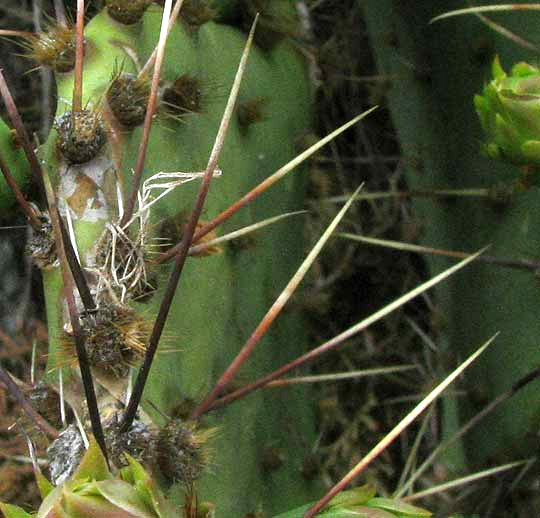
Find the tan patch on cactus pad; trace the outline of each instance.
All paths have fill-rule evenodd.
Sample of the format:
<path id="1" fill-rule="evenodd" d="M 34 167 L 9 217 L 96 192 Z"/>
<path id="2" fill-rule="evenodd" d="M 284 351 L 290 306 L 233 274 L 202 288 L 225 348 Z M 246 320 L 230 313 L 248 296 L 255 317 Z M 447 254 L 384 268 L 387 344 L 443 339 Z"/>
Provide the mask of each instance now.
<path id="1" fill-rule="evenodd" d="M 76 219 L 91 222 L 106 220 L 116 215 L 116 174 L 111 160 L 107 157 L 102 155 L 82 165 L 64 165 L 60 172 L 60 208 L 63 213 L 67 205 Z"/>
<path id="2" fill-rule="evenodd" d="M 90 201 L 91 208 L 95 209 L 100 208 L 103 206 L 96 197 L 98 192 L 98 187 L 92 179 L 85 175 L 79 174 L 76 182 L 77 186 L 75 192 L 66 200 L 70 208 L 74 211 L 78 218 L 82 217 Z"/>

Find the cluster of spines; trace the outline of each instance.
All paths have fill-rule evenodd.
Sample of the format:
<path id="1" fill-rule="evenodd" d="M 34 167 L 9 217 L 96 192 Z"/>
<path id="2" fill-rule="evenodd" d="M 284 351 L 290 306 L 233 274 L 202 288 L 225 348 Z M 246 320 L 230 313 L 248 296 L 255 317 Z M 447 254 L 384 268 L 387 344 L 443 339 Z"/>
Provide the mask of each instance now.
<path id="1" fill-rule="evenodd" d="M 67 73 L 73 71 L 75 64 L 75 30 L 71 25 L 55 24 L 49 27 L 46 31 L 31 35 L 23 36 L 23 46 L 27 48 L 28 57 L 40 65 L 50 68 L 58 73 Z"/>
<path id="2" fill-rule="evenodd" d="M 162 95 L 162 99 L 164 106 L 167 111 L 180 116 L 189 113 L 200 113 L 203 107 L 204 95 L 203 85 L 200 79 L 190 74 L 182 74 L 174 81 L 165 87 Z"/>
<path id="3" fill-rule="evenodd" d="M 85 344 L 91 366 L 111 371 L 116 375 L 124 377 L 126 367 L 144 352 L 145 337 L 141 338 L 147 331 L 136 315 L 122 306 L 106 306 L 81 314 L 81 328 L 85 338 Z M 100 153 L 107 140 L 107 131 L 101 109 L 74 110 L 66 112 L 55 121 L 55 128 L 57 133 L 56 148 L 59 154 L 68 164 L 79 165 L 90 161 Z M 136 76 L 120 73 L 114 77 L 107 92 L 107 102 L 119 123 L 128 129 L 143 123 L 150 85 L 144 76 Z M 71 25 L 59 24 L 51 27 L 48 32 L 28 37 L 32 57 L 41 65 L 51 67 L 57 72 L 63 73 L 72 71 L 75 65 L 76 51 L 76 39 L 75 30 Z M 201 80 L 188 74 L 183 74 L 165 88 L 160 98 L 169 111 L 186 112 L 201 112 L 205 95 Z M 170 425 L 164 429 L 156 443 L 164 460 L 168 442 L 175 442 L 179 448 L 185 448 L 188 456 L 194 454 L 201 442 L 194 433 L 193 427 L 175 428 Z M 107 11 L 116 20 L 126 24 L 137 23 L 151 2 L 145 0 L 132 2 L 118 0 L 108 0 Z M 198 27 L 213 18 L 217 12 L 206 1 L 186 0 L 182 17 L 183 22 L 192 27 Z M 239 106 L 239 119 L 245 127 L 260 119 L 257 109 L 260 99 L 253 103 Z M 64 351 L 69 350 L 67 356 L 75 359 L 72 336 L 66 333 L 64 337 Z M 44 221 L 44 228 L 49 228 L 50 256 L 55 245 L 52 236 L 52 225 Z M 196 479 L 194 472 L 185 472 L 171 477 Z M 39 253 L 34 251 L 32 255 L 40 260 Z M 169 466 L 166 471 L 171 472 L 173 468 Z M 39 261 L 43 267 L 44 260 Z"/>
<path id="4" fill-rule="evenodd" d="M 117 121 L 125 128 L 130 129 L 140 125 L 144 122 L 150 89 L 150 84 L 146 76 L 121 72 L 114 75 L 106 95 L 108 104 Z"/>
<path id="5" fill-rule="evenodd" d="M 184 211 L 180 211 L 179 213 L 164 219 L 160 222 L 157 228 L 157 232 L 163 241 L 162 252 L 166 252 L 171 249 L 174 244 L 180 242 L 188 221 L 189 215 Z M 210 245 L 202 250 L 200 253 L 194 252 L 191 257 L 204 257 L 219 254 L 223 252 L 223 248 L 218 245 Z M 203 245 L 215 239 L 217 235 L 213 230 L 201 238 L 198 244 Z M 206 223 L 201 220 L 196 226 L 197 231 L 203 229 Z"/>
<path id="6" fill-rule="evenodd" d="M 26 245 L 26 253 L 40 269 L 46 270 L 57 266 L 58 260 L 52 226 L 48 212 L 41 212 L 35 209 L 39 224 L 31 227 L 29 233 Z"/>
<path id="7" fill-rule="evenodd" d="M 103 423 L 110 466 L 119 469 L 128 464 L 126 454 L 140 462 L 162 478 L 169 484 L 178 483 L 189 489 L 209 466 L 211 461 L 208 443 L 215 434 L 215 429 L 201 429 L 196 422 L 172 418 L 161 428 L 151 425 L 147 425 L 136 418 L 127 431 L 121 429 L 121 414 L 115 413 Z M 80 436 L 71 425 L 67 434 L 62 434 L 49 446 L 49 455 L 55 457 L 73 449 L 74 437 Z M 59 468 L 55 467 L 54 478 L 65 477 Z M 82 457 L 84 450 L 78 447 L 77 455 Z"/>
<path id="8" fill-rule="evenodd" d="M 207 442 L 215 433 L 215 429 L 200 429 L 195 421 L 182 421 L 178 419 L 171 419 L 165 426 L 160 429 L 155 436 L 150 449 L 152 461 L 167 481 L 181 483 L 189 487 L 200 477 L 209 464 L 210 458 Z"/>
<path id="9" fill-rule="evenodd" d="M 126 306 L 111 304 L 104 304 L 94 311 L 81 313 L 81 327 L 85 337 L 85 343 L 90 364 L 94 368 L 120 378 L 126 378 L 130 367 L 136 365 L 144 355 L 145 347 L 150 331 L 150 324 L 134 310 Z M 77 360 L 74 344 L 74 337 L 70 334 L 64 331 L 63 340 L 62 355 L 68 364 L 76 364 Z"/>
<path id="10" fill-rule="evenodd" d="M 83 110 L 81 111 L 68 111 L 58 118 L 55 122 L 55 127 L 58 135 L 57 142 L 57 149 L 69 164 L 82 164 L 88 162 L 97 156 L 107 141 L 107 136 L 102 116 L 98 110 Z"/>
<path id="11" fill-rule="evenodd" d="M 199 476 L 208 461 L 208 457 L 204 445 L 213 432 L 206 430 L 201 432 L 197 428 L 195 421 L 187 421 L 179 422 L 174 419 L 158 432 L 150 450 L 154 452 L 157 465 L 168 479 L 182 482 L 189 485 Z M 69 163 L 78 164 L 92 159 L 102 148 L 106 139 L 105 132 L 101 122 L 96 123 L 91 111 L 73 109 L 57 121 L 57 129 L 59 134 L 64 133 L 66 143 L 57 142 L 57 149 Z M 212 231 L 207 229 L 207 225 L 197 228 L 197 223 L 200 213 L 194 212 L 191 219 L 195 222 L 192 229 L 197 231 L 196 238 L 201 239 L 201 234 L 207 234 Z M 133 420 L 128 418 L 129 408 L 116 430 L 118 434 L 125 433 L 133 424 Z M 210 408 L 203 409 L 200 404 L 191 415 L 195 419 Z M 216 164 L 208 166 L 207 176 L 211 177 L 217 163 L 218 150 L 216 154 Z M 186 461 L 170 463 L 174 454 L 179 455 Z M 231 95 L 228 105 L 234 106 L 236 99 Z M 102 442 L 101 446 L 106 457 L 107 453 L 106 442 Z M 87 155 L 81 152 L 85 146 L 91 150 Z M 83 329 L 87 338 L 92 329 Z M 85 111 L 86 121 L 79 117 Z M 251 117 L 255 123 L 259 116 Z M 82 372 L 82 363 L 79 357 L 79 362 Z M 243 58 L 245 67 L 246 52 Z M 132 397 L 136 402 L 135 409 L 139 401 Z M 250 38 L 254 37 L 252 29 Z M 224 135 L 220 135 L 222 143 Z M 205 196 L 201 196 L 203 203 Z M 257 195 L 263 191 L 259 190 Z"/>

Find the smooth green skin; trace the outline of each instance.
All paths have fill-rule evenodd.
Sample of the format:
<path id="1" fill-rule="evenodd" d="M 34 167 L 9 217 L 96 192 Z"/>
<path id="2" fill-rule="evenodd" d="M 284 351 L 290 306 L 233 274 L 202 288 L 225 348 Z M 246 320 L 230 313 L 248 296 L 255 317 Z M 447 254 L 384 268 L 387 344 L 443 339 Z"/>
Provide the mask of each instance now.
<path id="1" fill-rule="evenodd" d="M 30 171 L 27 163 L 24 157 L 24 152 L 20 149 L 16 149 L 14 145 L 13 136 L 9 127 L 0 118 L 0 155 L 6 164 L 15 180 L 23 191 L 30 179 Z M 0 174 L 0 212 L 9 208 L 15 203 L 15 197 L 11 189 L 8 185 L 3 174 Z"/>
<path id="2" fill-rule="evenodd" d="M 158 353 L 144 397 L 167 413 L 186 396 L 200 400 L 211 387 L 265 313 L 302 259 L 301 221 L 295 221 L 261 233 L 255 249 L 188 260 L 164 333 L 163 347 L 175 352 Z M 242 516 L 261 507 L 271 515 L 292 508 L 315 497 L 316 485 L 303 481 L 299 470 L 313 438 L 313 422 L 306 389 L 290 389 L 256 394 L 214 415 L 207 424 L 218 427 L 217 437 L 212 442 L 212 470 L 198 485 L 201 499 L 216 503 L 218 516 Z M 298 54 L 285 46 L 280 46 L 270 53 L 263 53 L 253 47 L 239 100 L 261 97 L 268 99 L 265 108 L 268 119 L 252 127 L 246 135 L 242 135 L 234 117 L 219 164 L 225 173 L 213 183 L 204 214 L 205 220 L 210 218 L 295 155 L 293 140 L 310 124 L 311 96 L 303 61 Z M 228 26 L 208 23 L 195 35 L 188 35 L 179 24 L 173 31 L 167 47 L 163 78 L 172 79 L 183 73 L 201 74 L 210 88 L 217 89 L 217 94 L 208 93 L 204 113 L 187 117 L 183 123 L 161 118 L 154 123 L 144 176 L 160 171 L 187 171 L 204 169 L 245 42 L 245 35 Z M 91 46 L 85 65 L 84 100 L 99 98 L 111 77 L 114 63 L 124 60 L 122 52 L 107 42 L 112 38 L 131 44 L 144 60 L 154 46 L 159 33 L 160 15 L 154 7 L 141 24 L 126 28 L 111 20 L 106 13 L 101 13 L 88 24 L 85 35 Z M 241 373 L 242 379 L 253 379 L 295 357 L 304 350 L 305 342 L 300 315 L 291 311 L 282 316 Z M 228 223 L 223 231 L 302 206 L 303 178 L 297 174 L 278 185 Z M 184 209 L 191 210 L 196 183 L 169 196 L 154 213 L 155 221 Z M 57 272 L 45 277 L 53 353 L 58 332 L 57 301 L 60 295 Z M 260 464 L 262 449 L 267 445 L 283 447 L 288 455 L 284 466 L 274 473 L 263 473 Z M 134 165 L 141 129 L 126 136 L 124 168 L 127 172 Z M 101 227 L 83 224 L 76 227 L 79 250 L 83 250 L 93 242 Z M 169 270 L 165 266 L 160 277 L 160 290 L 149 305 L 138 305 L 151 321 L 157 311 Z M 59 98 L 71 99 L 72 79 L 70 75 L 57 78 Z M 53 164 L 54 132 L 45 153 Z M 59 105 L 60 114 L 66 107 Z"/>
<path id="3" fill-rule="evenodd" d="M 445 11 L 463 7 L 463 2 L 394 2 L 383 0 L 379 2 L 360 2 L 380 74 L 396 74 L 401 78 L 393 82 L 387 97 L 405 161 L 407 178 L 411 189 L 489 187 L 501 182 L 510 185 L 519 175 L 518 168 L 490 160 L 481 154 L 482 130 L 474 109 L 473 97 L 490 78 L 490 65 L 495 54 L 499 55 L 505 68 L 518 61 L 535 61 L 529 53 L 488 30 L 473 16 L 450 19 L 428 25 L 431 18 Z M 469 267 L 436 289 L 436 300 L 445 321 L 440 340 L 450 368 L 496 332 L 502 332 L 485 356 L 466 373 L 464 378 L 468 396 L 459 400 L 459 419 L 452 409 L 454 402 L 447 405 L 446 426 L 448 432 L 538 364 L 540 357 L 540 323 L 536 309 L 540 304 L 540 285 L 532 273 L 506 269 L 478 263 Z M 490 254 L 507 258 L 535 256 L 540 237 L 540 207 L 538 190 L 534 188 L 516 195 L 510 207 L 497 211 L 480 199 L 460 199 L 453 201 L 413 200 L 414 209 L 423 231 L 421 243 L 440 248 L 474 251 L 491 243 Z M 465 436 L 467 462 L 474 464 L 483 463 L 494 456 L 516 458 L 536 450 L 536 440 L 529 432 L 537 430 L 540 419 L 540 392 L 535 381 Z M 523 35 L 536 34 L 539 19 L 536 14 L 506 14 L 502 21 L 506 27 Z M 485 43 L 494 47 L 482 64 L 475 60 L 473 46 Z M 450 264 L 448 259 L 425 257 L 432 273 L 439 272 Z M 404 64 L 404 60 L 429 72 L 430 81 L 423 80 Z M 466 460 L 456 455 L 453 460 L 457 468 Z M 396 47 L 389 43 L 395 36 L 399 42 Z"/>

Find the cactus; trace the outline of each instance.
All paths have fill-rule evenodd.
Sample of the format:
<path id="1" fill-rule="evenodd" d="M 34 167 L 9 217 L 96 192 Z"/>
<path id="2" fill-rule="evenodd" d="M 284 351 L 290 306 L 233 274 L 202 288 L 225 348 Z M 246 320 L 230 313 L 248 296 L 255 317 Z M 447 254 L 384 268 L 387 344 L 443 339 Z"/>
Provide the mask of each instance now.
<path id="1" fill-rule="evenodd" d="M 131 171 L 135 167 L 151 80 L 143 74 L 137 81 L 135 59 L 144 63 L 154 49 L 160 32 L 161 8 L 148 2 L 111 2 L 84 27 L 85 51 L 81 109 L 72 115 L 75 57 L 75 28 L 49 27 L 49 34 L 27 40 L 34 58 L 55 69 L 58 100 L 55 124 L 40 153 L 59 200 L 61 213 L 71 212 L 78 255 L 86 268 L 101 267 L 99 254 L 105 254 L 108 235 L 104 226 L 117 218 L 116 181 L 122 182 L 124 194 L 132 189 Z M 257 238 L 256 251 L 226 249 L 188 265 L 183 280 L 182 294 L 175 298 L 165 331 L 165 352 L 157 354 L 144 396 L 152 407 L 169 416 L 202 397 L 231 360 L 250 328 L 264 312 L 301 252 L 298 223 L 289 220 L 287 233 L 278 237 L 287 253 L 278 259 L 269 252 L 277 234 L 271 231 Z M 213 20 L 215 14 L 195 22 L 196 15 L 207 3 L 185 1 L 186 12 L 170 31 L 161 76 L 160 104 L 150 135 L 142 182 L 160 171 L 204 171 L 247 35 L 240 30 Z M 311 410 L 303 404 L 304 390 L 296 390 L 293 397 L 255 396 L 241 410 L 232 406 L 207 423 L 215 422 L 219 429 L 212 441 L 211 466 L 237 465 L 234 470 L 219 470 L 219 476 L 208 473 L 199 482 L 201 494 L 210 497 L 225 515 L 242 515 L 262 504 L 270 512 L 300 504 L 313 494 L 314 485 L 296 476 L 305 456 L 300 447 L 289 450 L 283 466 L 270 473 L 261 468 L 262 451 L 269 445 L 282 446 L 284 430 L 309 441 L 313 433 Z M 303 59 L 289 44 L 276 42 L 270 49 L 253 48 L 239 95 L 239 107 L 253 99 L 264 99 L 266 118 L 262 121 L 232 118 L 219 165 L 224 174 L 215 179 L 203 217 L 210 219 L 294 155 L 294 139 L 310 126 L 311 96 Z M 112 321 L 124 335 L 139 333 L 130 350 L 108 359 L 115 365 L 97 375 L 100 384 L 113 384 L 141 361 L 139 352 L 148 336 L 168 278 L 168 266 L 149 266 L 137 288 L 143 291 L 157 284 L 157 292 L 149 302 L 138 302 L 139 293 L 130 292 L 124 299 L 134 309 L 100 311 L 101 324 L 83 324 L 83 332 L 101 344 Z M 59 365 L 76 365 L 73 339 L 62 330 L 66 319 L 62 316 L 63 280 L 57 267 L 43 270 L 49 330 L 49 381 L 56 382 Z M 178 242 L 198 184 L 177 187 L 157 204 L 150 221 L 146 222 L 144 259 L 150 258 L 163 237 Z M 299 320 L 285 315 L 279 329 L 265 345 L 265 352 L 255 356 L 242 374 L 254 378 L 270 367 L 277 366 L 301 352 L 305 340 Z M 302 205 L 302 178 L 296 177 L 276 187 L 272 195 L 253 206 L 253 215 L 239 214 L 232 228 Z M 64 384 L 68 392 L 78 379 L 64 366 Z M 105 361 L 98 347 L 88 351 L 92 362 Z M 98 300 L 100 308 L 112 304 L 103 291 Z M 22 174 L 24 169 L 10 160 L 9 168 Z M 295 14 L 290 2 L 283 3 L 290 16 Z M 294 344 L 284 347 L 286 337 L 295 336 Z M 116 156 L 121 156 L 121 168 L 114 170 Z M 240 451 L 245 463 L 239 464 L 234 461 Z"/>
<path id="2" fill-rule="evenodd" d="M 0 367 L 0 378 L 32 422 L 53 440 L 48 449 L 50 482 L 33 466 L 44 500 L 37 516 L 114 514 L 120 516 L 229 516 L 272 515 L 302 504 L 318 491 L 318 482 L 299 476 L 305 452 L 293 442 L 309 443 L 313 435 L 311 413 L 304 389 L 292 388 L 285 397 L 260 391 L 238 404 L 230 404 L 334 347 L 472 261 L 472 256 L 316 349 L 302 355 L 302 324 L 295 315 L 282 316 L 279 328 L 255 354 L 251 354 L 355 199 L 349 199 L 236 356 L 241 343 L 277 294 L 274 290 L 290 276 L 287 270 L 298 261 L 299 227 L 289 222 L 285 235 L 270 231 L 258 237 L 256 250 L 224 249 L 212 231 L 243 207 L 313 152 L 369 113 L 361 114 L 280 168 L 294 153 L 294 139 L 309 123 L 311 97 L 302 56 L 291 46 L 290 37 L 298 35 L 290 2 L 178 0 L 170 24 L 172 0 L 165 1 L 162 9 L 146 0 L 112 0 L 84 27 L 84 0 L 77 0 L 77 25 L 71 29 L 62 19 L 44 35 L 21 35 L 34 58 L 55 69 L 58 103 L 53 129 L 35 155 L 0 71 L 0 91 L 28 162 L 18 172 L 32 171 L 43 191 L 42 208 L 27 203 L 15 181 L 9 182 L 34 231 L 27 249 L 42 269 L 49 333 L 46 389 L 57 389 L 75 419 L 60 432 L 43 420 L 11 377 Z M 352 512 L 376 516 L 429 516 L 430 512 L 361 489 L 335 497 L 487 347 L 487 343 L 420 403 L 371 454 L 316 503 L 285 513 L 286 517 L 313 516 L 328 504 L 327 516 Z M 302 179 L 283 181 L 270 195 L 251 205 L 252 214 L 234 218 L 239 226 L 302 204 Z M 238 23 L 244 28 L 259 9 L 260 32 L 253 49 L 255 21 L 248 36 L 226 23 Z M 258 381 L 238 388 L 231 383 L 249 357 L 242 374 Z M 0 508 L 8 518 L 28 515 L 25 511 L 5 503 Z M 206 197 L 204 218 L 213 219 L 209 224 L 199 220 Z M 219 91 L 233 84 L 229 98 Z M 153 245 L 166 245 L 152 255 Z M 201 183 L 190 215 L 197 183 Z M 241 195 L 262 180 L 257 189 Z"/>
<path id="3" fill-rule="evenodd" d="M 512 44 L 473 16 L 449 19 L 430 24 L 431 19 L 444 12 L 444 8 L 432 2 L 415 2 L 414 6 L 389 2 L 361 3 L 379 72 L 395 78 L 388 92 L 388 101 L 406 163 L 407 180 L 412 190 L 483 188 L 480 197 L 457 197 L 438 204 L 428 199 L 414 199 L 413 204 L 419 220 L 423 222 L 421 244 L 431 247 L 453 250 L 471 250 L 490 243 L 490 255 L 524 264 L 519 256 L 533 251 L 538 239 L 538 194 L 535 189 L 523 190 L 523 184 L 534 184 L 534 163 L 512 156 L 513 163 L 533 165 L 520 170 L 515 166 L 495 162 L 481 152 L 481 142 L 485 141 L 472 98 L 487 84 L 484 93 L 493 101 L 499 96 L 505 115 L 496 116 L 500 122 L 507 116 L 517 121 L 504 107 L 504 96 L 513 97 L 515 85 L 505 84 L 500 68 L 495 65 L 496 77 L 490 84 L 490 67 L 496 54 L 505 68 L 512 63 L 532 59 L 533 54 Z M 486 332 L 501 331 L 500 341 L 470 372 L 466 379 L 468 397 L 446 404 L 446 427 L 447 433 L 497 394 L 506 389 L 538 363 L 537 337 L 540 331 L 534 309 L 539 304 L 539 292 L 531 269 L 509 270 L 480 262 L 464 276 L 437 291 L 440 314 L 447 315 L 441 329 L 445 347 L 445 357 L 464 354 L 472 342 Z M 454 469 L 464 469 L 464 464 L 481 465 L 489 459 L 528 455 L 535 446 L 531 431 L 537 429 L 539 401 L 536 389 L 527 388 L 510 404 L 500 408 L 464 438 L 463 448 L 454 450 L 448 462 Z M 500 135 L 485 114 L 487 96 L 476 102 L 482 124 L 488 132 L 485 150 L 488 154 L 511 155 L 509 140 L 500 148 Z M 535 33 L 536 15 L 504 14 L 504 27 L 523 35 Z M 430 270 L 437 271 L 447 263 L 439 257 L 427 257 Z"/>

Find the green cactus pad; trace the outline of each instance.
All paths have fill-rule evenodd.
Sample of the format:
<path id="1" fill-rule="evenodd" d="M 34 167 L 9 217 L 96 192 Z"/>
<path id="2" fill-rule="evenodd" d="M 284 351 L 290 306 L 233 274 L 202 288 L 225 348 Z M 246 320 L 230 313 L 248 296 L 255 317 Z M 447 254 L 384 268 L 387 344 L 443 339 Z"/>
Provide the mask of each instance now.
<path id="1" fill-rule="evenodd" d="M 143 399 L 143 405 L 159 422 L 164 420 L 153 408 L 170 415 L 188 399 L 199 401 L 212 386 L 260 320 L 299 263 L 302 255 L 300 222 L 292 222 L 260 234 L 254 250 L 224 252 L 210 257 L 189 260 L 171 311 Z M 215 504 L 218 515 L 241 516 L 262 507 L 271 514 L 297 505 L 313 496 L 316 484 L 304 480 L 298 475 L 313 433 L 311 409 L 305 405 L 305 389 L 293 389 L 289 392 L 257 394 L 205 419 L 205 424 L 219 429 L 211 443 L 210 470 L 196 483 L 200 498 Z M 295 156 L 294 138 L 310 126 L 311 92 L 302 56 L 284 40 L 268 51 L 252 50 L 240 95 L 242 99 L 265 98 L 265 118 L 245 131 L 233 116 L 219 164 L 223 174 L 214 179 L 203 217 L 209 219 Z M 170 33 L 161 77 L 163 85 L 171 84 L 184 74 L 200 78 L 203 98 L 201 109 L 173 118 L 160 106 L 152 130 L 142 181 L 161 171 L 199 171 L 205 168 L 245 42 L 245 33 L 230 26 L 209 21 L 194 31 L 178 22 Z M 95 253 L 107 223 L 118 218 L 114 187 L 116 177 L 122 182 L 124 191 L 129 194 L 142 128 L 122 126 L 117 144 L 110 137 L 94 159 L 67 166 L 58 150 L 58 130 L 53 130 L 43 150 L 47 168 L 60 193 L 68 193 L 60 202 L 70 206 L 79 254 L 84 264 Z M 120 73 L 135 74 L 134 53 L 143 64 L 156 44 L 161 22 L 160 9 L 153 5 L 138 23 L 127 25 L 116 22 L 104 9 L 85 27 L 86 55 L 84 69 L 83 106 L 100 113 L 111 82 Z M 292 313 L 282 317 L 241 373 L 242 379 L 253 379 L 299 355 L 306 344 L 299 315 Z M 302 206 L 304 178 L 296 174 L 224 225 L 222 232 Z M 57 270 L 44 273 L 50 340 L 49 368 L 58 365 L 60 352 L 62 284 Z M 191 210 L 198 184 L 194 182 L 178 188 L 155 206 L 147 238 L 152 245 L 162 220 Z M 289 449 L 283 466 L 272 474 L 264 473 L 260 464 L 264 444 L 281 444 L 285 437 L 297 437 L 298 447 Z M 132 303 L 133 307 L 151 321 L 156 315 L 170 268 L 148 266 L 157 273 L 158 290 L 149 303 Z M 56 117 L 68 116 L 73 88 L 73 74 L 63 74 L 56 77 L 59 102 Z M 120 151 L 122 156 L 122 171 L 115 171 L 113 156 Z M 107 180 L 96 187 L 96 173 L 105 169 Z M 182 500 L 182 488 L 178 487 L 177 498 Z"/>
<path id="2" fill-rule="evenodd" d="M 475 58 L 473 43 L 480 40 L 506 63 L 527 60 L 534 63 L 536 56 L 496 35 L 471 15 L 428 24 L 447 7 L 424 1 L 395 9 L 391 1 L 361 4 L 380 73 L 401 78 L 393 83 L 388 99 L 403 155 L 411 163 L 405 169 L 409 188 L 422 190 L 441 189 L 492 188 L 501 184 L 511 191 L 520 172 L 515 166 L 491 158 L 505 159 L 517 164 L 536 166 L 538 127 L 536 101 L 538 90 L 538 68 L 524 63 L 517 64 L 508 75 L 493 55 L 482 61 Z M 435 291 L 441 321 L 440 342 L 444 358 L 451 358 L 452 364 L 496 332 L 500 332 L 493 346 L 463 379 L 467 397 L 447 400 L 443 421 L 447 431 L 454 430 L 537 365 L 540 358 L 538 343 L 540 327 L 536 312 L 540 299 L 537 279 L 532 271 L 521 271 L 478 263 Z M 448 203 L 416 198 L 413 203 L 417 219 L 422 226 L 421 244 L 437 248 L 472 252 L 490 244 L 489 255 L 507 259 L 535 258 L 539 240 L 540 217 L 538 189 L 533 188 L 516 194 L 501 205 L 485 199 L 457 198 Z M 537 449 L 533 431 L 538 429 L 540 400 L 537 385 L 531 385 L 520 392 L 466 435 L 460 448 L 448 452 L 446 459 L 450 468 L 463 471 L 467 463 L 476 467 L 494 459 L 523 458 Z M 524 34 L 534 34 L 539 18 L 528 13 L 503 17 L 504 28 Z M 401 60 L 404 55 L 415 66 L 430 69 L 430 82 L 420 82 L 412 69 L 406 69 Z M 425 257 L 433 274 L 449 265 L 447 259 Z M 388 44 L 387 34 L 392 34 L 399 42 L 399 50 Z M 473 97 L 491 75 L 491 79 L 481 96 Z M 485 155 L 481 154 L 481 142 L 486 138 Z M 525 108 L 530 102 L 533 116 L 528 116 Z M 530 96 L 518 101 L 530 87 Z M 529 176 L 538 176 L 533 166 Z"/>

